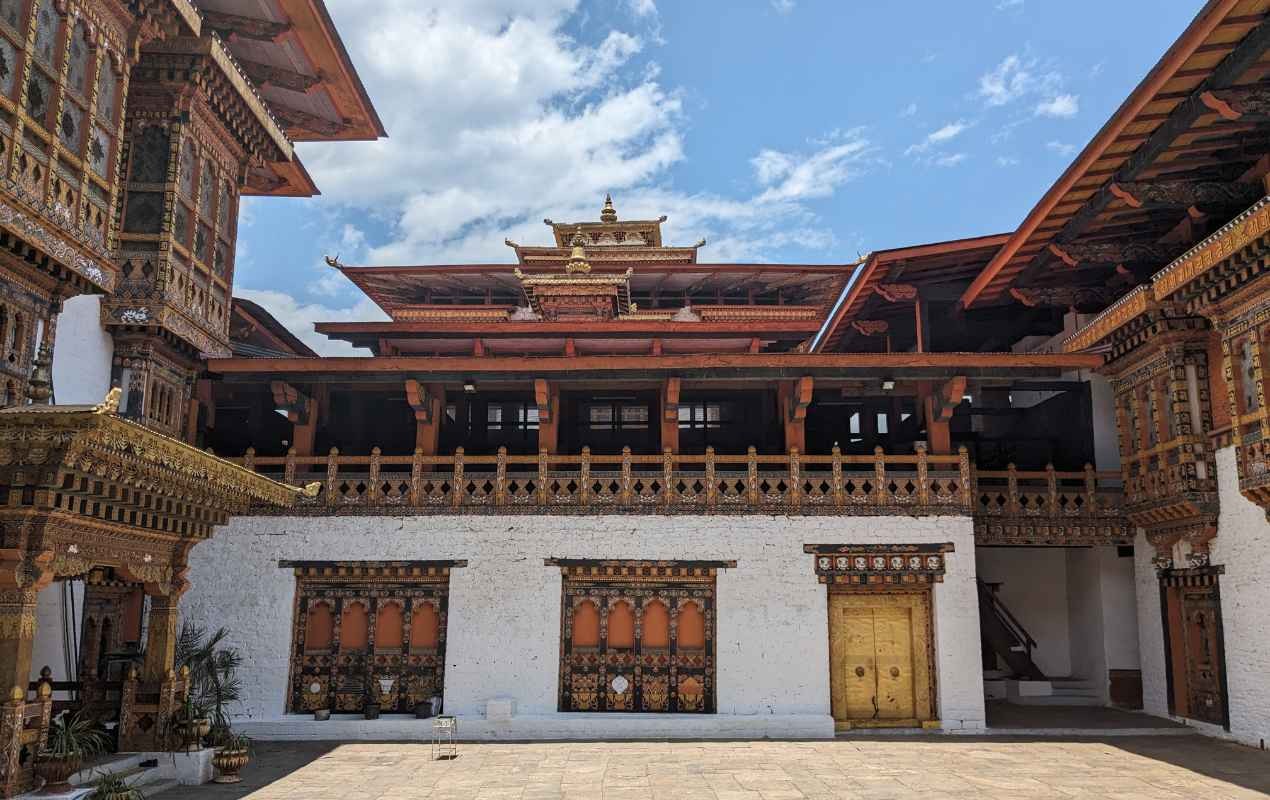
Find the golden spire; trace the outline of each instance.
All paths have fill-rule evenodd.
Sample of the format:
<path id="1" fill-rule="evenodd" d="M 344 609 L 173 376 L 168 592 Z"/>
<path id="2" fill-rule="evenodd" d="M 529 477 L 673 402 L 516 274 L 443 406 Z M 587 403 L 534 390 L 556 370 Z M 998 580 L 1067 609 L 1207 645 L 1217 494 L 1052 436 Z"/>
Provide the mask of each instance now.
<path id="1" fill-rule="evenodd" d="M 566 273 L 590 273 L 591 266 L 586 260 L 584 245 L 585 241 L 581 226 L 578 226 L 571 242 L 572 249 L 568 264 L 566 266 Z"/>
<path id="2" fill-rule="evenodd" d="M 611 195 L 606 193 L 604 204 L 600 217 L 601 223 L 617 223 L 617 215 L 612 202 Z"/>

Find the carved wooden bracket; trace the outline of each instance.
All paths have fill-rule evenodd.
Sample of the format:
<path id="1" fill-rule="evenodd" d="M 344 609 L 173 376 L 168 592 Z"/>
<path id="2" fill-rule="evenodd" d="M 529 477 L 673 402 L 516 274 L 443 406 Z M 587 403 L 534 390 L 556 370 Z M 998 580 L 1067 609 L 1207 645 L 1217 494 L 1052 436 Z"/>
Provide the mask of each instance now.
<path id="1" fill-rule="evenodd" d="M 954 376 L 942 385 L 934 398 L 935 402 L 934 414 L 938 421 L 945 422 L 950 420 L 956 408 L 961 402 L 965 394 L 967 382 L 966 376 Z"/>
<path id="2" fill-rule="evenodd" d="M 537 405 L 540 423 L 547 423 L 551 421 L 551 395 L 549 383 L 546 379 L 536 378 L 534 382 L 535 403 Z"/>
<path id="3" fill-rule="evenodd" d="M 916 300 L 918 295 L 918 291 L 916 286 L 912 284 L 894 284 L 878 283 L 875 288 L 875 292 L 884 299 L 889 302 L 895 303 L 902 302 L 911 302 Z"/>
<path id="4" fill-rule="evenodd" d="M 434 398 L 424 385 L 415 379 L 407 379 L 405 383 L 406 398 L 414 413 L 415 421 L 430 424 L 434 421 L 433 412 Z"/>
<path id="5" fill-rule="evenodd" d="M 678 422 L 678 415 L 680 398 L 681 382 L 680 377 L 669 377 L 663 382 L 662 391 L 662 408 L 663 418 L 667 423 Z"/>
<path id="6" fill-rule="evenodd" d="M 293 386 L 283 381 L 271 381 L 270 386 L 273 396 L 275 408 L 285 412 L 288 420 L 294 424 L 308 424 L 309 398 Z"/>
<path id="7" fill-rule="evenodd" d="M 868 336 L 885 335 L 889 330 L 889 323 L 884 320 L 853 320 L 851 324 L 853 329 L 862 335 Z"/>
<path id="8" fill-rule="evenodd" d="M 1209 90 L 1201 93 L 1198 98 L 1202 104 L 1226 120 L 1231 121 L 1239 120 L 1245 116 L 1264 117 L 1270 116 L 1270 95 L 1260 86 L 1240 89 Z"/>
<path id="9" fill-rule="evenodd" d="M 1079 242 L 1053 243 L 1048 246 L 1048 251 L 1069 267 L 1075 267 L 1083 263 L 1104 264 L 1118 264 L 1136 262 L 1150 262 L 1157 268 L 1171 260 L 1177 254 L 1176 250 L 1151 243 L 1124 241 L 1110 242 L 1084 243 Z"/>
<path id="10" fill-rule="evenodd" d="M 796 421 L 805 420 L 807 409 L 812 400 L 814 385 L 814 379 L 810 376 L 803 376 L 794 383 L 790 406 L 790 419 Z"/>

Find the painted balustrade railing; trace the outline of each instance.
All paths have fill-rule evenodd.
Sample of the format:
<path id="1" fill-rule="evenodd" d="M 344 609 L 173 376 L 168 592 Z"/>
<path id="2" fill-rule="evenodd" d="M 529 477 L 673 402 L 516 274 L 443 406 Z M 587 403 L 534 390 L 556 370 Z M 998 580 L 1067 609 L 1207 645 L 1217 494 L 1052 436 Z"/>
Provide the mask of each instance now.
<path id="1" fill-rule="evenodd" d="M 236 462 L 296 485 L 317 481 L 322 486 L 317 496 L 298 504 L 300 513 L 351 513 L 397 509 L 410 512 L 513 511 L 520 509 L 629 513 L 824 513 L 857 514 L 920 513 L 969 514 L 975 502 L 969 457 L 964 448 L 956 455 L 929 455 L 921 445 L 912 455 L 887 455 L 879 448 L 871 455 L 806 455 L 794 450 L 786 454 L 759 454 L 751 447 L 745 455 L 719 455 L 710 448 L 700 454 L 635 455 L 625 448 L 621 455 L 597 455 L 584 448 L 580 454 L 509 455 L 503 448 L 495 455 L 466 455 L 461 448 L 453 456 L 383 455 L 378 448 L 364 456 L 343 455 L 334 447 L 327 456 L 256 456 L 252 449 Z"/>
<path id="2" fill-rule="evenodd" d="M 1051 464 L 1041 471 L 1020 471 L 1012 464 L 1005 470 L 975 470 L 974 477 L 976 492 L 975 514 L 996 517 L 1053 517 L 1072 518 L 1119 515 L 1123 505 L 1122 476 L 1119 471 L 1096 471 L 1088 464 L 1083 471 L 1056 471 Z"/>

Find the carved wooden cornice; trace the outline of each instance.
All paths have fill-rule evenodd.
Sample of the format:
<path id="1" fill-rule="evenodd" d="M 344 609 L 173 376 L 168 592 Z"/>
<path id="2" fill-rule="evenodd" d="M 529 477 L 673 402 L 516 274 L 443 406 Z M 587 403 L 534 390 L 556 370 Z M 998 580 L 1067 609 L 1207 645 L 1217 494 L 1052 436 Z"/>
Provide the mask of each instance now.
<path id="1" fill-rule="evenodd" d="M 1196 279 L 1211 270 L 1266 234 L 1270 231 L 1270 198 L 1263 198 L 1251 207 L 1156 274 L 1151 286 L 1155 300 L 1163 301 Z"/>
<path id="2" fill-rule="evenodd" d="M 1011 287 L 1010 294 L 1025 306 L 1031 308 L 1046 306 L 1074 309 L 1079 306 L 1106 306 L 1114 296 L 1113 291 L 1105 287 L 1076 287 L 1061 286 L 1057 287 Z"/>
<path id="3" fill-rule="evenodd" d="M 954 543 L 927 544 L 804 544 L 804 552 L 815 555 L 814 570 L 820 583 L 872 586 L 880 587 L 890 584 L 925 584 L 942 582 L 946 569 L 946 554 L 955 551 Z"/>
<path id="4" fill-rule="evenodd" d="M 288 507 L 301 492 L 116 415 L 119 389 L 111 392 L 112 401 L 96 406 L 21 406 L 0 410 L 0 483 L 13 487 L 27 487 L 44 496 L 43 502 L 52 509 L 61 495 L 87 497 L 101 504 L 129 503 L 139 492 L 169 501 L 184 511 L 169 514 L 175 518 L 198 517 L 191 505 L 217 515 L 255 503 Z M 162 507 L 152 509 L 157 516 Z"/>
<path id="5" fill-rule="evenodd" d="M 872 336 L 885 335 L 889 330 L 889 323 L 885 320 L 866 320 L 856 319 L 851 322 L 852 328 L 858 333 L 865 336 Z"/>
<path id="6" fill-rule="evenodd" d="M 1062 352 L 1073 353 L 1092 349 L 1108 338 L 1117 330 L 1156 307 L 1150 287 L 1144 285 L 1134 289 L 1101 313 L 1062 343 Z"/>

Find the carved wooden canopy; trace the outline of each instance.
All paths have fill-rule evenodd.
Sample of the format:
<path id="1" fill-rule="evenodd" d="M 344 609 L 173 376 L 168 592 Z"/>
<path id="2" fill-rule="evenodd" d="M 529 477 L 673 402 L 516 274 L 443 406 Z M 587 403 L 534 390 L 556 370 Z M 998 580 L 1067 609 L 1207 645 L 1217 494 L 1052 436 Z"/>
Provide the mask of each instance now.
<path id="1" fill-rule="evenodd" d="M 96 406 L 21 406 L 0 410 L 0 487 L 8 488 L 7 508 L 68 512 L 181 536 L 206 537 L 213 525 L 223 524 L 229 514 L 252 505 L 289 506 L 301 491 L 277 482 L 116 415 L 118 390 L 113 390 L 108 401 Z"/>

